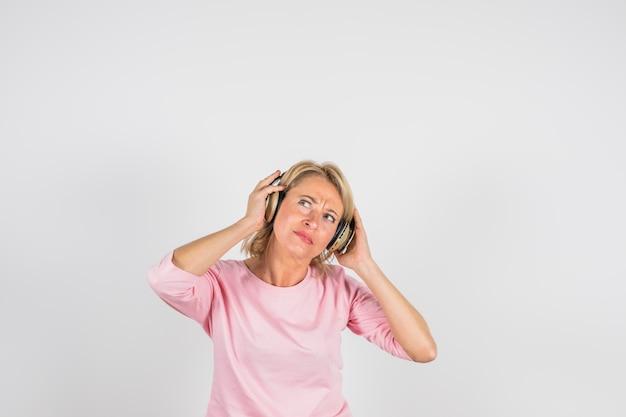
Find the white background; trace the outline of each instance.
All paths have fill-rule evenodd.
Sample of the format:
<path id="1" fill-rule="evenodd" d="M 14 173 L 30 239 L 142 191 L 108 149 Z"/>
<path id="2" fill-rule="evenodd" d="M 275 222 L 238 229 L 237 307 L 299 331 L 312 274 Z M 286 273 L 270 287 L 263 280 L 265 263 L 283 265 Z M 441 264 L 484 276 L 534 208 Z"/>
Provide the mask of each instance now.
<path id="1" fill-rule="evenodd" d="M 147 269 L 172 248 L 232 223 L 243 215 L 248 194 L 262 177 L 304 158 L 337 161 L 351 182 L 375 257 L 389 276 L 426 317 L 440 348 L 438 359 L 426 365 L 395 359 L 356 336 L 345 333 L 345 392 L 356 417 L 625 416 L 626 371 L 626 121 L 626 3 L 618 1 L 256 1 L 25 1 L 0 2 L 0 172 L 1 176 L 0 413 L 3 417 L 204 416 L 211 384 L 212 344 L 198 325 L 168 307 L 152 293 L 145 280 Z M 228 256 L 242 257 L 237 246 Z"/>

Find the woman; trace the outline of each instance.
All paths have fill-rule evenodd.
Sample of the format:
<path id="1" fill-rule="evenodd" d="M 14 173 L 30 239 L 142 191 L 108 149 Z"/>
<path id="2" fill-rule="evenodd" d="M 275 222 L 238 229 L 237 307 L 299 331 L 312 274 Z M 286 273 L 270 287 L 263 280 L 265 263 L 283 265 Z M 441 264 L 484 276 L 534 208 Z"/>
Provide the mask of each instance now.
<path id="1" fill-rule="evenodd" d="M 214 378 L 206 417 L 316 417 L 344 417 L 352 415 L 342 393 L 341 332 L 347 327 L 396 357 L 417 362 L 427 362 L 435 359 L 437 350 L 435 342 L 423 317 L 391 283 L 372 258 L 362 221 L 353 203 L 352 193 L 344 175 L 334 163 L 318 163 L 306 160 L 297 163 L 282 175 L 278 170 L 259 182 L 249 197 L 245 216 L 230 226 L 175 249 L 149 270 L 148 279 L 150 286 L 170 306 L 200 323 L 214 343 Z M 221 257 L 241 241 L 246 260 L 226 260 Z M 343 267 L 353 270 L 362 281 L 346 275 Z M 339 265 L 331 263 L 334 257 Z"/>

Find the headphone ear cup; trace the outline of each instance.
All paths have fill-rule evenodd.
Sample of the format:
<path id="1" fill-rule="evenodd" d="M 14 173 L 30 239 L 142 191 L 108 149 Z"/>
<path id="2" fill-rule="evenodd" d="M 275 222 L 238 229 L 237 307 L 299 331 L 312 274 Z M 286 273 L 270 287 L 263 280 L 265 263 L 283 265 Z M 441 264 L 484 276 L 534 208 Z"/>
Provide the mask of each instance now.
<path id="1" fill-rule="evenodd" d="M 266 203 L 265 218 L 266 222 L 271 223 L 282 201 L 284 194 L 284 190 L 279 192 L 274 192 L 268 195 L 266 199 Z M 279 185 L 282 175 L 281 175 L 270 184 L 273 186 Z"/>
<path id="2" fill-rule="evenodd" d="M 327 246 L 327 250 L 332 253 L 337 251 L 341 254 L 345 253 L 347 248 L 354 236 L 355 222 L 353 218 L 349 223 L 342 219 L 336 230 L 335 234 Z"/>
<path id="3" fill-rule="evenodd" d="M 265 220 L 269 223 L 273 222 L 274 217 L 280 206 L 284 193 L 283 191 L 279 192 L 276 192 L 269 194 L 266 200 Z"/>

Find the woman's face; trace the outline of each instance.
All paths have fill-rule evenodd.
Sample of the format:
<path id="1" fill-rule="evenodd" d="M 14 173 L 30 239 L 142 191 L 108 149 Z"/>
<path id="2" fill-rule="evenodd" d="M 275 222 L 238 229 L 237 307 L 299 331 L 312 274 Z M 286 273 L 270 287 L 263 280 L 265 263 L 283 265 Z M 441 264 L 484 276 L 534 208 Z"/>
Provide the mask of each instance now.
<path id="1" fill-rule="evenodd" d="M 291 252 L 292 256 L 299 258 L 312 259 L 321 253 L 326 247 L 335 233 L 340 220 L 343 215 L 343 205 L 341 197 L 337 189 L 325 179 L 317 176 L 312 176 L 303 179 L 300 183 L 287 191 L 284 197 L 274 220 L 274 232 L 277 242 Z"/>

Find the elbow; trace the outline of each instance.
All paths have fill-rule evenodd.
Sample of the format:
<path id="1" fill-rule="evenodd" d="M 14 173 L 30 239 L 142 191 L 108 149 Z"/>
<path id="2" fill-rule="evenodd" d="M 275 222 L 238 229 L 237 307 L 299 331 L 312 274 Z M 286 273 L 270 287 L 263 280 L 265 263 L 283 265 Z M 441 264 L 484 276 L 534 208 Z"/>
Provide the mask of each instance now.
<path id="1" fill-rule="evenodd" d="M 415 361 L 421 363 L 426 363 L 434 361 L 437 357 L 437 350 L 435 349 L 433 350 L 423 354 L 423 355 Z"/>
<path id="2" fill-rule="evenodd" d="M 426 363 L 434 361 L 437 357 L 438 352 L 437 351 L 437 347 L 434 343 L 431 345 L 426 347 L 422 347 L 422 348 L 414 352 L 407 352 L 407 353 L 412 361 L 420 363 Z"/>

